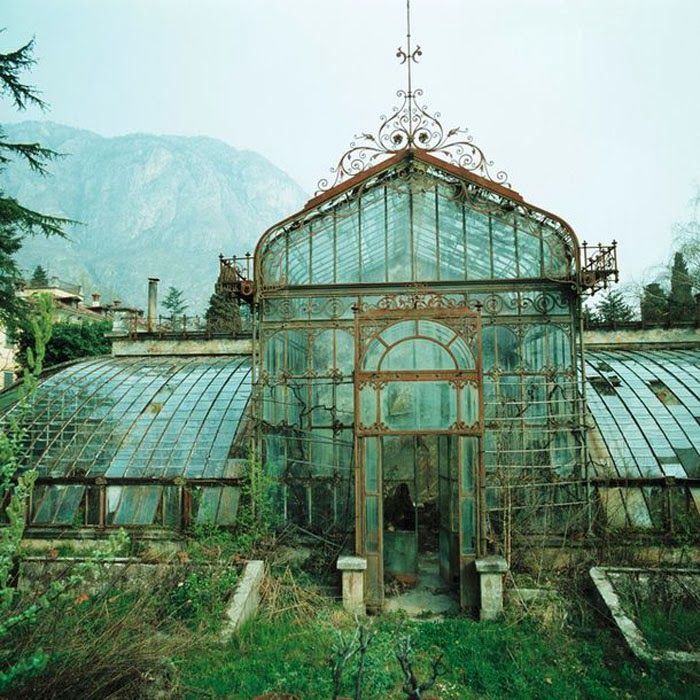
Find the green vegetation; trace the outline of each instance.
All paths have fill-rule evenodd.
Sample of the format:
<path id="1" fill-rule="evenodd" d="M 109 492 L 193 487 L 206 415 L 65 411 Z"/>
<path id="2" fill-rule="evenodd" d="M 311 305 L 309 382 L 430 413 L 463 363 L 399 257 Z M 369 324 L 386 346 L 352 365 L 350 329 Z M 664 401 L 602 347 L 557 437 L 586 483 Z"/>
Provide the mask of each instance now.
<path id="1" fill-rule="evenodd" d="M 676 323 L 680 321 L 694 321 L 697 315 L 695 302 L 693 298 L 692 289 L 692 284 L 687 265 L 684 256 L 682 252 L 676 252 L 671 271 L 671 278 L 668 311 L 670 323 Z"/>
<path id="2" fill-rule="evenodd" d="M 73 222 L 64 218 L 46 215 L 25 207 L 14 198 L 6 196 L 0 188 L 0 321 L 5 327 L 12 328 L 27 318 L 27 304 L 15 293 L 23 279 L 16 263 L 15 257 L 26 237 L 38 234 L 48 236 L 65 236 L 64 227 Z M 21 47 L 7 53 L 0 53 L 0 95 L 8 97 L 15 108 L 21 112 L 29 105 L 46 108 L 35 88 L 22 82 L 21 75 L 35 63 L 33 56 L 34 39 Z M 37 143 L 8 142 L 4 130 L 0 128 L 0 173 L 14 160 L 23 161 L 33 172 L 42 175 L 46 174 L 46 164 L 60 154 Z"/>
<path id="3" fill-rule="evenodd" d="M 111 320 L 96 321 L 86 321 L 78 323 L 67 321 L 61 321 L 54 323 L 51 337 L 46 346 L 44 363 L 46 367 L 86 357 L 109 354 L 111 350 L 111 340 L 104 335 L 111 330 Z M 24 323 L 20 334 L 18 360 L 22 366 L 26 366 L 27 350 L 34 342 L 34 336 L 31 324 Z"/>
<path id="4" fill-rule="evenodd" d="M 634 313 L 631 307 L 625 300 L 622 294 L 619 290 L 612 290 L 601 300 L 595 310 L 595 320 L 614 327 L 617 323 L 630 321 L 634 318 Z"/>
<path id="5" fill-rule="evenodd" d="M 183 291 L 173 286 L 170 286 L 166 295 L 162 302 L 162 304 L 172 317 L 184 314 L 188 307 L 188 305 L 185 301 Z"/>
<path id="6" fill-rule="evenodd" d="M 49 283 L 48 275 L 45 269 L 41 265 L 37 265 L 35 268 L 30 281 L 31 286 L 37 288 L 43 288 L 48 287 Z"/>
<path id="7" fill-rule="evenodd" d="M 664 323 L 668 321 L 669 315 L 669 296 L 659 283 L 655 282 L 644 286 L 643 293 L 640 302 L 641 321 L 648 323 Z"/>
<path id="8" fill-rule="evenodd" d="M 219 292 L 215 292 L 210 298 L 209 305 L 205 314 L 208 329 L 213 332 L 232 333 L 239 331 L 241 327 L 241 315 L 239 303 L 232 295 Z"/>
<path id="9" fill-rule="evenodd" d="M 479 623 L 460 616 L 440 623 L 409 621 L 392 614 L 375 619 L 371 624 L 376 635 L 367 648 L 362 699 L 406 697 L 401 690 L 403 679 L 396 655 L 398 641 L 410 634 L 417 676 L 423 680 L 431 674 L 430 661 L 441 652 L 444 671 L 428 694 L 445 700 L 484 697 L 544 698 L 583 697 L 600 698 L 619 697 L 692 698 L 700 678 L 696 672 L 673 668 L 645 668 L 631 661 L 620 642 L 609 630 L 590 625 L 562 630 L 545 630 L 529 619 L 513 619 L 498 623 Z M 253 621 L 227 646 L 189 655 L 179 662 L 183 685 L 190 689 L 189 697 L 251 698 L 266 692 L 288 692 L 306 700 L 331 698 L 333 685 L 330 658 L 339 634 L 352 635 L 353 621 L 328 603 L 304 621 L 289 612 L 274 619 Z M 344 677 L 343 694 L 353 698 L 352 685 L 356 668 L 352 663 Z"/>
<path id="10" fill-rule="evenodd" d="M 635 617 L 644 636 L 652 648 L 661 650 L 692 651 L 696 652 L 700 650 L 700 610 L 695 602 L 692 606 L 680 605 L 675 605 L 666 611 L 654 601 L 639 607 L 636 612 Z"/>

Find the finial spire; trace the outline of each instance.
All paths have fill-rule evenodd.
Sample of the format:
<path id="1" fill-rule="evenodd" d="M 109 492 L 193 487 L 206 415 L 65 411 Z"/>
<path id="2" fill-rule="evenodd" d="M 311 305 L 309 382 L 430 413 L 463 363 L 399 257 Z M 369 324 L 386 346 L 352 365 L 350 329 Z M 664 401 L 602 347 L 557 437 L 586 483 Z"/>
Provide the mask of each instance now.
<path id="1" fill-rule="evenodd" d="M 440 113 L 431 114 L 426 106 L 419 102 L 423 95 L 421 88 L 413 89 L 412 80 L 412 63 L 417 63 L 422 55 L 421 47 L 417 44 L 414 50 L 411 41 L 411 11 L 410 0 L 406 0 L 406 47 L 398 47 L 396 55 L 401 65 L 406 64 L 406 89 L 397 91 L 397 96 L 401 101 L 388 116 L 382 115 L 381 124 L 376 134 L 364 133 L 357 135 L 331 172 L 331 177 L 319 180 L 317 194 L 328 190 L 382 160 L 398 153 L 415 149 L 432 154 L 450 163 L 498 184 L 510 187 L 507 174 L 503 171 L 492 172 L 493 162 L 487 159 L 482 149 L 474 143 L 468 130 L 459 128 L 445 129 L 439 121 Z"/>
<path id="2" fill-rule="evenodd" d="M 411 37 L 411 15 L 410 0 L 406 0 L 406 49 L 400 46 L 397 50 L 396 55 L 399 60 L 401 65 L 405 64 L 407 68 L 407 87 L 406 94 L 408 101 L 409 123 L 411 122 L 413 114 L 413 107 L 412 103 L 414 97 L 412 89 L 412 63 L 418 63 L 419 56 L 422 56 L 422 51 L 420 45 L 416 46 L 415 50 L 412 50 Z"/>

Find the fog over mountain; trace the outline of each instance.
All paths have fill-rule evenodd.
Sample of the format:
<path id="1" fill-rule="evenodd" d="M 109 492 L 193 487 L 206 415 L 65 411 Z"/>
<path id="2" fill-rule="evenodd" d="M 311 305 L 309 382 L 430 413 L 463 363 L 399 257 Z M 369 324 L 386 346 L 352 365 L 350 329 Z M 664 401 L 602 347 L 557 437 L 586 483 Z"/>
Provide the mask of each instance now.
<path id="1" fill-rule="evenodd" d="M 252 249 L 263 230 L 297 210 L 308 197 L 292 179 L 260 155 L 251 151 L 240 151 L 214 138 L 137 134 L 108 138 L 87 131 L 49 122 L 24 122 L 3 126 L 9 141 L 38 142 L 66 155 L 50 164 L 50 176 L 41 178 L 22 164 L 12 163 L 0 177 L 0 188 L 23 204 L 41 212 L 73 218 L 83 224 L 69 228 L 70 240 L 29 238 L 19 254 L 19 264 L 30 272 L 39 263 L 52 275 L 83 284 L 85 293 L 102 291 L 104 301 L 118 298 L 141 307 L 145 305 L 147 276 L 160 277 L 163 295 L 170 284 L 183 290 L 190 305 L 189 313 L 204 311 L 218 272 L 218 254 L 241 254 Z"/>

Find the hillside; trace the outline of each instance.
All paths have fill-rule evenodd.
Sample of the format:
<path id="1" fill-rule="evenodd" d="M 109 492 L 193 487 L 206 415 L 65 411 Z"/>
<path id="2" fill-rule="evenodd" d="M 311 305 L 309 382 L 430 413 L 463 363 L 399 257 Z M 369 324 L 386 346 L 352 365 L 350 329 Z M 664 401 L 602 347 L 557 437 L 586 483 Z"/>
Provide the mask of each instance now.
<path id="1" fill-rule="evenodd" d="M 240 151 L 214 138 L 133 134 L 111 138 L 49 122 L 26 122 L 4 125 L 9 140 L 37 142 L 67 155 L 50 164 L 51 175 L 42 179 L 22 165 L 12 164 L 0 177 L 0 188 L 26 205 L 42 212 L 70 217 L 83 223 L 70 229 L 70 241 L 30 239 L 19 254 L 20 266 L 30 271 L 39 263 L 51 274 L 83 284 L 87 296 L 92 290 L 102 291 L 105 301 L 116 297 L 142 307 L 145 303 L 147 276 L 161 277 L 164 292 L 169 284 L 183 289 L 190 305 L 189 313 L 204 310 L 218 271 L 218 253 L 229 255 L 252 250 L 260 234 L 270 225 L 296 211 L 307 197 L 293 180 L 260 155 L 250 151 Z"/>

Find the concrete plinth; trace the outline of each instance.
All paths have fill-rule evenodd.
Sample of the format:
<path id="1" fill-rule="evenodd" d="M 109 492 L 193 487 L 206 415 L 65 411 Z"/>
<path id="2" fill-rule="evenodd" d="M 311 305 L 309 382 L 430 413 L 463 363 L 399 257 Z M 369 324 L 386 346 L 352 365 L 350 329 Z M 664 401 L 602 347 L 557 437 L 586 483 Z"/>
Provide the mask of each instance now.
<path id="1" fill-rule="evenodd" d="M 503 575 L 508 569 L 508 564 L 503 557 L 493 555 L 475 560 L 475 567 L 479 575 L 480 593 L 480 619 L 485 621 L 497 619 L 503 613 Z"/>
<path id="2" fill-rule="evenodd" d="M 345 555 L 339 557 L 337 563 L 337 569 L 342 572 L 342 597 L 344 609 L 354 615 L 366 615 L 366 608 L 364 600 L 364 572 L 367 568 L 367 560 L 362 557 Z"/>

